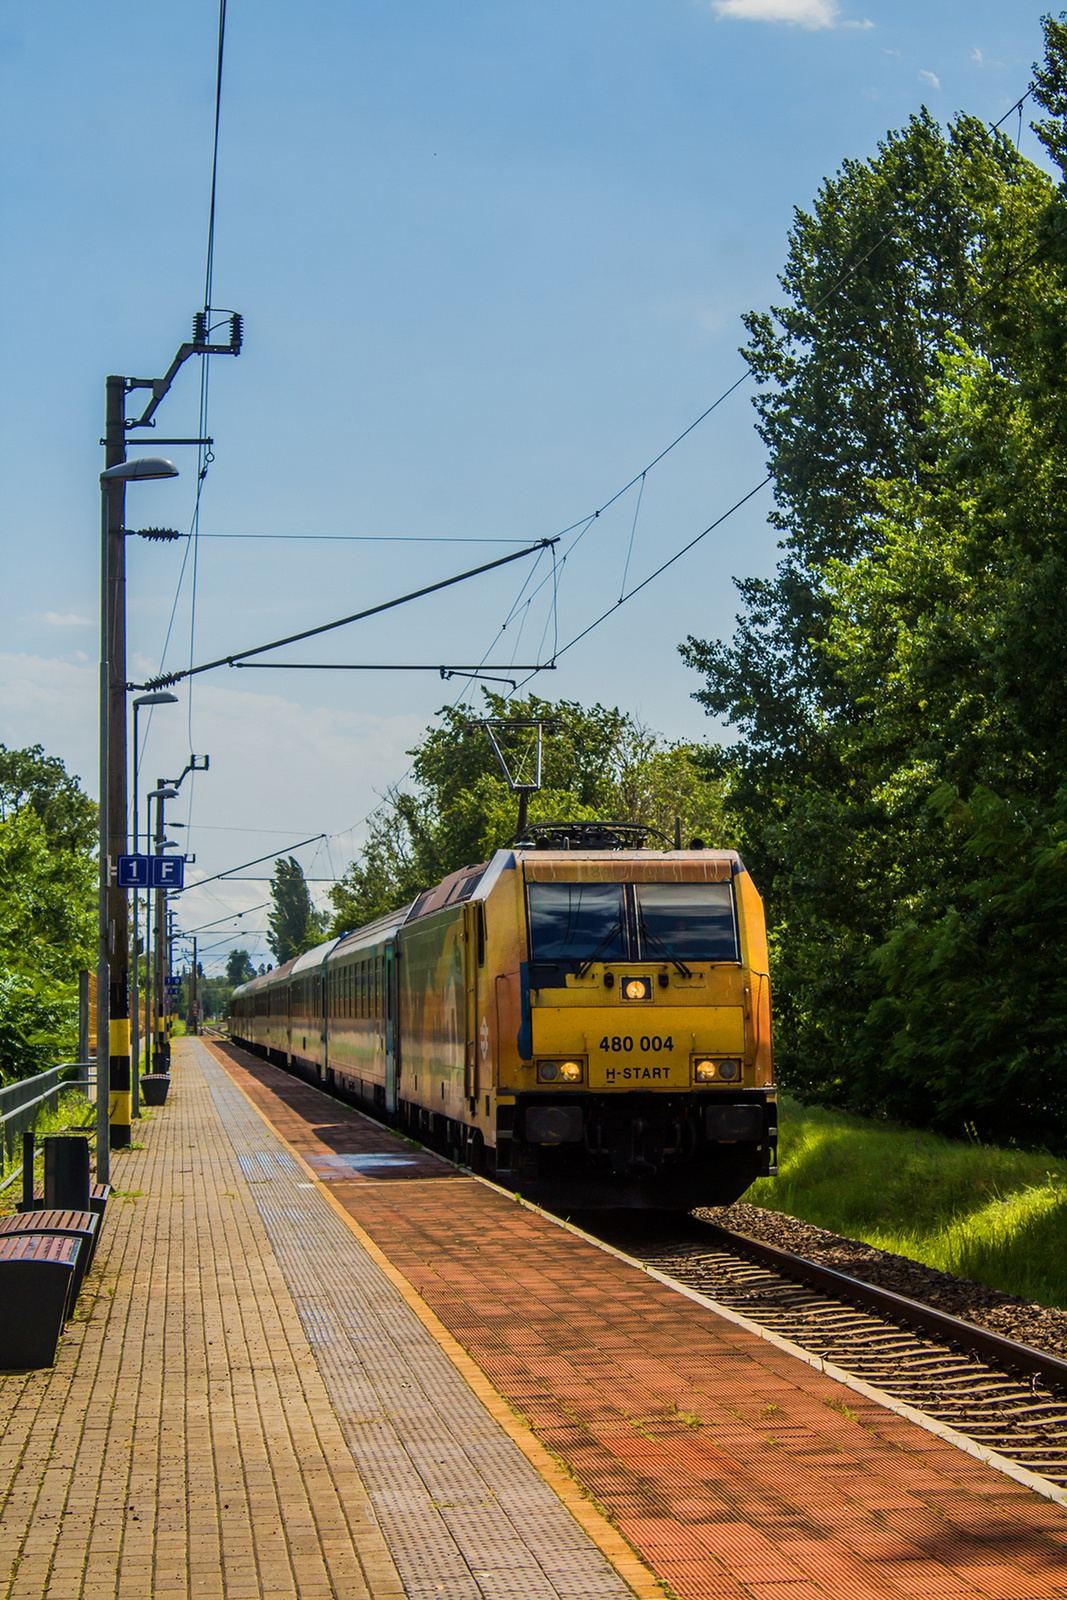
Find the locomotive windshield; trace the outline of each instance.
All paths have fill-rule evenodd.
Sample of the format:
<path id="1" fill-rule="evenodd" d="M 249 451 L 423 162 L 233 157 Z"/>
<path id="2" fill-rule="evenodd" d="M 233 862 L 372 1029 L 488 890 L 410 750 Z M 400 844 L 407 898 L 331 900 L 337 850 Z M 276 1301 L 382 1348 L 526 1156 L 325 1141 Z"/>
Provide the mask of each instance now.
<path id="1" fill-rule="evenodd" d="M 610 962 L 628 960 L 661 961 L 675 960 L 738 961 L 739 953 L 731 883 L 644 883 L 632 885 L 584 882 L 530 883 L 529 888 L 530 940 L 532 962 L 585 964 L 595 960 Z"/>
<path id="2" fill-rule="evenodd" d="M 531 947 L 532 959 L 537 962 L 582 961 L 593 958 L 610 961 L 626 959 L 627 951 L 624 888 L 617 883 L 531 883 L 529 891 Z"/>
<path id="3" fill-rule="evenodd" d="M 682 960 L 737 961 L 738 953 L 731 883 L 648 883 L 635 885 L 641 958 L 649 959 L 666 956 Z"/>

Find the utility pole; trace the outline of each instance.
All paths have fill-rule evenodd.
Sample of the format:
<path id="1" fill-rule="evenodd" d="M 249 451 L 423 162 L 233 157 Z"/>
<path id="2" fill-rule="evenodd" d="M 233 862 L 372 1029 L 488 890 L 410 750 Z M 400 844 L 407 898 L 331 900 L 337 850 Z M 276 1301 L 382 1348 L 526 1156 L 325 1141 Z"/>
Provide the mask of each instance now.
<path id="1" fill-rule="evenodd" d="M 187 1032 L 191 1035 L 197 1035 L 199 1031 L 199 985 L 197 937 L 192 935 L 192 959 L 190 971 L 187 1002 Z"/>
<path id="2" fill-rule="evenodd" d="M 175 477 L 178 470 L 164 458 L 150 457 L 129 463 L 126 452 L 128 431 L 154 426 L 154 415 L 185 361 L 193 355 L 239 354 L 243 336 L 242 319 L 238 313 L 226 312 L 230 340 L 225 345 L 211 343 L 213 312 L 208 308 L 194 316 L 193 340 L 182 344 L 163 379 L 139 379 L 112 375 L 106 379 L 105 464 L 101 477 L 101 583 L 99 749 L 99 866 L 97 988 L 97 1182 L 109 1181 L 109 1149 L 130 1145 L 132 1111 L 129 976 L 130 963 L 127 890 L 115 881 L 112 864 L 127 851 L 126 603 L 125 582 L 126 480 Z M 126 396 L 139 388 L 151 391 L 151 397 L 140 417 L 126 418 Z M 179 538 L 174 530 L 144 529 L 146 538 Z M 202 445 L 208 440 L 171 441 Z"/>
<path id="3" fill-rule="evenodd" d="M 171 1043 L 174 1020 L 178 1009 L 173 989 L 174 971 L 173 967 L 174 947 L 177 936 L 174 929 L 177 913 L 167 905 L 166 910 L 166 962 L 165 983 L 166 1005 L 166 1041 L 167 1071 L 170 1071 Z"/>
<path id="4" fill-rule="evenodd" d="M 166 891 L 158 887 L 154 892 L 153 945 L 153 979 L 154 1001 L 153 1032 L 153 1073 L 165 1073 L 169 1071 L 169 1053 L 166 1036 Z M 163 792 L 167 787 L 166 780 L 159 777 L 156 781 L 156 826 L 153 855 L 163 855 L 164 825 L 164 805 Z"/>
<path id="5" fill-rule="evenodd" d="M 107 524 L 109 668 L 107 829 L 109 858 L 113 861 L 127 852 L 126 598 L 125 525 L 126 481 L 120 478 L 106 484 Z M 110 955 L 109 1028 L 110 1145 L 114 1149 L 130 1145 L 132 1115 L 130 1042 L 128 893 L 114 881 L 109 884 L 108 909 Z M 111 375 L 106 382 L 105 469 L 126 462 L 125 378 Z"/>

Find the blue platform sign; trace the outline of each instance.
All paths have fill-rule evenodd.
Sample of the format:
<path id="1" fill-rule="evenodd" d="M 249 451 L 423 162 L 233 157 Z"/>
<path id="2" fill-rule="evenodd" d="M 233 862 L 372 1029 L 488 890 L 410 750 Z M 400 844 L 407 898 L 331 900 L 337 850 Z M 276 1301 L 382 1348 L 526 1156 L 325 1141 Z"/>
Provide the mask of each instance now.
<path id="1" fill-rule="evenodd" d="M 144 888 L 150 886 L 150 857 L 139 854 L 118 856 L 116 865 L 118 886 L 125 888 Z"/>
<path id="2" fill-rule="evenodd" d="M 184 885 L 185 856 L 176 855 L 157 855 L 150 858 L 151 875 L 150 880 L 151 887 L 158 889 L 181 889 Z"/>

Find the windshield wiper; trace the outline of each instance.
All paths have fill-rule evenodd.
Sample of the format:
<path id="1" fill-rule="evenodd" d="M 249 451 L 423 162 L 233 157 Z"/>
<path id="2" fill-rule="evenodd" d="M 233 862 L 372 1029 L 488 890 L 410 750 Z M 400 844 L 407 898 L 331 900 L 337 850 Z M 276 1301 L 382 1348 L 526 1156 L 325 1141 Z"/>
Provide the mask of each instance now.
<path id="1" fill-rule="evenodd" d="M 617 919 L 590 957 L 585 960 L 575 974 L 577 978 L 583 977 L 588 969 L 597 961 L 612 942 L 622 931 L 621 919 Z"/>
<path id="2" fill-rule="evenodd" d="M 675 967 L 680 975 L 687 979 L 692 977 L 692 972 L 681 959 L 677 957 L 663 941 L 650 929 L 642 918 L 640 924 L 640 930 L 642 938 L 657 946 L 663 954 Z"/>

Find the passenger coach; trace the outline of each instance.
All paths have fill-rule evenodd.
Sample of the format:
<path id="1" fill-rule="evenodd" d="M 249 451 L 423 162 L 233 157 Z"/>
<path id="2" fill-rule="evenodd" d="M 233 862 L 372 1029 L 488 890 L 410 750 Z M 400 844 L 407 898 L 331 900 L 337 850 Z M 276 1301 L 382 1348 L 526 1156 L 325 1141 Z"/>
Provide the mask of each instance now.
<path id="1" fill-rule="evenodd" d="M 402 910 L 330 942 L 235 990 L 231 1003 L 230 1036 L 273 1062 L 343 1094 L 406 1131 L 545 1205 L 575 1209 L 611 1207 L 683 1208 L 732 1202 L 756 1177 L 776 1172 L 776 1122 L 766 938 L 761 899 L 737 854 L 725 851 L 595 847 L 626 842 L 622 831 L 577 825 L 569 830 L 543 830 L 535 846 L 498 851 L 490 862 L 457 871 Z"/>

